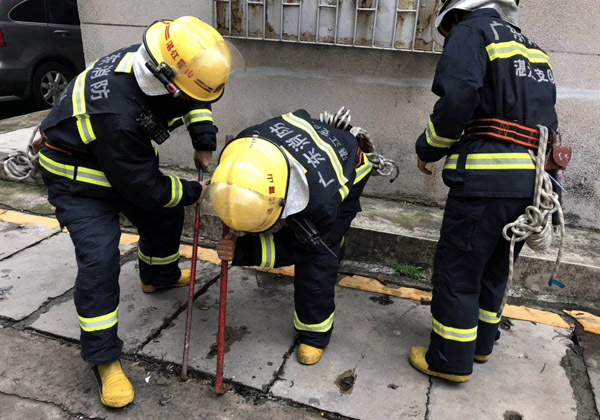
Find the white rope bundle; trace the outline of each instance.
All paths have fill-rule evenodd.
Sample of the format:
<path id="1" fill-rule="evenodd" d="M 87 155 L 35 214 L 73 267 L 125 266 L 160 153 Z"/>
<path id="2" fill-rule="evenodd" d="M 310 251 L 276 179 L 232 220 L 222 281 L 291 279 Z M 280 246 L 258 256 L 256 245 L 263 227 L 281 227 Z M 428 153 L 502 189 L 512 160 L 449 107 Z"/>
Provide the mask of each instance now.
<path id="1" fill-rule="evenodd" d="M 32 144 L 37 134 L 40 130 L 39 124 L 32 133 L 27 146 L 27 150 L 14 152 L 6 156 L 3 163 L 4 171 L 9 178 L 16 181 L 23 181 L 30 177 L 35 172 L 35 163 L 38 159 L 38 154 L 34 152 Z"/>
<path id="2" fill-rule="evenodd" d="M 348 130 L 356 137 L 360 134 L 370 141 L 371 141 L 371 137 L 367 131 L 360 127 L 350 127 L 351 115 L 349 110 L 342 106 L 337 112 L 336 114 L 331 114 L 326 111 L 320 114 L 320 121 L 339 129 Z M 399 169 L 395 161 L 387 158 L 377 153 L 374 152 L 370 153 L 365 153 L 377 175 L 388 177 L 392 176 L 391 183 L 399 176 Z"/>
<path id="3" fill-rule="evenodd" d="M 558 194 L 553 191 L 551 178 L 545 171 L 546 152 L 548 141 L 548 127 L 537 125 L 540 132 L 540 142 L 537 157 L 530 150 L 529 152 L 536 165 L 536 180 L 533 204 L 527 207 L 524 213 L 513 222 L 506 225 L 503 230 L 503 237 L 510 242 L 509 267 L 509 276 L 501 306 L 498 313 L 500 317 L 506 303 L 513 281 L 514 271 L 514 249 L 517 242 L 525 241 L 528 246 L 535 252 L 541 252 L 549 249 L 552 244 L 553 237 L 552 214 L 558 212 L 560 228 L 560 241 L 558 253 L 550 279 L 555 281 L 562 256 L 565 231 L 564 217 Z"/>

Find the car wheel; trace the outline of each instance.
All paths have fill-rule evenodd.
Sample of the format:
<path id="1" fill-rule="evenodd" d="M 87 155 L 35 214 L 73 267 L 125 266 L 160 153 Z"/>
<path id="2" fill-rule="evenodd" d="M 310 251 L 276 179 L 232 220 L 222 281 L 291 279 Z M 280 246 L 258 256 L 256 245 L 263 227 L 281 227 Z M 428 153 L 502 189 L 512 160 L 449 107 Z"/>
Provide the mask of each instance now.
<path id="1" fill-rule="evenodd" d="M 52 63 L 45 63 L 38 67 L 35 71 L 32 78 L 31 93 L 31 98 L 36 105 L 43 108 L 48 108 L 52 107 L 59 94 L 68 84 L 73 75 L 71 70 L 67 67 L 59 63 L 50 62 Z"/>

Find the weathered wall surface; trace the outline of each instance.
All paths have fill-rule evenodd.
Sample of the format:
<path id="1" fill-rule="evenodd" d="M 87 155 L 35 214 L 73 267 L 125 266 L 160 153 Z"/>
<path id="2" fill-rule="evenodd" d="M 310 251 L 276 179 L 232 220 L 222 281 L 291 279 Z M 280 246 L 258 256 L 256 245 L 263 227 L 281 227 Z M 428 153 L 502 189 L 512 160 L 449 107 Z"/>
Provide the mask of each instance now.
<path id="1" fill-rule="evenodd" d="M 234 40 L 248 64 L 248 72 L 234 76 L 228 85 L 224 98 L 214 106 L 215 120 L 220 129 L 220 141 L 228 134 L 234 134 L 249 125 L 300 107 L 316 115 L 323 110 L 336 111 L 342 104 L 352 110 L 354 123 L 367 129 L 372 133 L 379 151 L 396 160 L 401 168 L 402 174 L 395 183 L 389 184 L 386 180 L 372 179 L 367 189 L 369 195 L 431 203 L 443 203 L 447 189 L 440 180 L 441 164 L 436 164 L 433 177 L 424 177 L 416 168 L 414 142 L 423 129 L 436 98 L 430 91 L 438 55 L 257 41 Z M 574 147 L 574 159 L 566 175 L 566 210 L 570 223 L 587 226 L 600 226 L 600 145 L 596 124 L 600 116 L 600 81 L 597 70 L 600 66 L 600 32 L 589 29 L 599 26 L 600 12 L 596 0 L 580 0 L 577 10 L 566 10 L 558 0 L 530 0 L 521 6 L 523 31 L 550 54 L 559 89 L 558 110 L 563 138 Z M 163 17 L 164 3 L 157 0 L 138 2 L 118 2 L 114 0 L 87 0 L 79 4 L 87 62 L 124 45 L 139 42 L 144 26 L 156 19 Z M 164 162 L 192 167 L 190 142 L 183 129 L 159 149 Z M 169 2 L 168 17 L 190 14 L 209 22 L 213 19 L 212 1 L 175 0 Z"/>

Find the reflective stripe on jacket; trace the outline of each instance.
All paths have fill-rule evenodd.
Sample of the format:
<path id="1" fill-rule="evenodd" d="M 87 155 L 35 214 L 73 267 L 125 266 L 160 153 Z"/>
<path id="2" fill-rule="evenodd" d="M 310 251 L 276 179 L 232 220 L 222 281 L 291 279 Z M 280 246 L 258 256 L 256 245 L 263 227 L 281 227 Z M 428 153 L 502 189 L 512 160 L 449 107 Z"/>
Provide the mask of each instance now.
<path id="1" fill-rule="evenodd" d="M 494 9 L 481 9 L 467 15 L 447 36 L 443 53 L 436 70 L 432 91 L 440 97 L 416 145 L 417 154 L 423 161 L 432 162 L 446 158 L 443 174 L 444 181 L 450 188 L 450 195 L 460 196 L 527 197 L 533 195 L 535 167 L 525 147 L 514 143 L 465 136 L 464 131 L 468 121 L 477 118 L 499 118 L 530 127 L 542 124 L 556 131 L 558 123 L 555 110 L 556 88 L 553 74 L 548 55 L 513 26 L 502 20 Z"/>

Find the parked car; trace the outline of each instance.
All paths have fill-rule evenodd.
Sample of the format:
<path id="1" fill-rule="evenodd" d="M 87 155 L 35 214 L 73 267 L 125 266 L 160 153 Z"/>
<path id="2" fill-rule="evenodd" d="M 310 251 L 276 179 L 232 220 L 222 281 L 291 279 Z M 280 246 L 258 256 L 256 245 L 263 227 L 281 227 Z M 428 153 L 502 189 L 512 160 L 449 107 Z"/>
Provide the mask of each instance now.
<path id="1" fill-rule="evenodd" d="M 76 0 L 0 0 L 0 95 L 14 95 L 31 99 L 39 107 L 47 108 L 52 106 L 56 97 L 74 76 L 81 72 L 85 67 L 78 13 Z"/>

